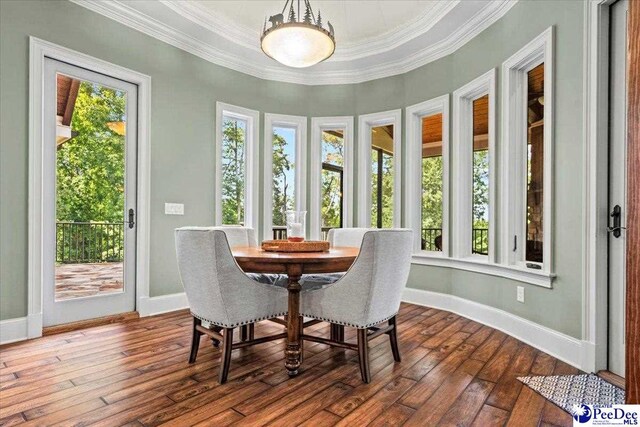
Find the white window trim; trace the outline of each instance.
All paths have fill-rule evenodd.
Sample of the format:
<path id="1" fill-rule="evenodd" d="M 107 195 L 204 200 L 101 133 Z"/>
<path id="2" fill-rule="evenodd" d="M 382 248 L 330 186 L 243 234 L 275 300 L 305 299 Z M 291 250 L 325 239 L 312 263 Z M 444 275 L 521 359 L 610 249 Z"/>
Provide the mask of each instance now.
<path id="1" fill-rule="evenodd" d="M 42 171 L 44 139 L 43 127 L 44 107 L 44 67 L 45 57 L 64 62 L 126 81 L 138 85 L 138 112 L 137 143 L 138 147 L 137 208 L 136 277 L 135 281 L 136 293 L 136 309 L 142 315 L 148 315 L 144 310 L 145 301 L 149 299 L 150 222 L 150 125 L 151 103 L 151 77 L 136 71 L 30 36 L 29 111 L 29 196 L 28 263 L 28 301 L 27 330 L 28 338 L 35 338 L 42 335 L 43 319 L 43 257 L 47 256 L 44 250 L 43 222 L 44 178 Z"/>
<path id="2" fill-rule="evenodd" d="M 527 140 L 527 113 L 526 107 L 528 80 L 528 71 L 541 64 L 545 63 L 544 78 L 544 118 L 543 141 L 544 149 L 543 182 L 544 187 L 543 202 L 543 263 L 539 264 L 544 272 L 553 272 L 552 260 L 553 196 L 554 183 L 553 179 L 554 151 L 553 135 L 554 123 L 553 111 L 554 97 L 553 89 L 554 73 L 553 50 L 554 28 L 550 27 L 526 45 L 502 64 L 502 139 L 503 143 L 501 188 L 503 205 L 501 227 L 502 239 L 502 263 L 506 265 L 516 265 L 526 269 L 525 255 L 526 241 L 526 200 L 527 184 L 524 178 L 527 169 L 526 152 L 522 147 L 522 142 Z M 513 250 L 515 236 L 517 236 L 517 250 Z"/>
<path id="3" fill-rule="evenodd" d="M 406 160 L 405 203 L 404 210 L 406 226 L 414 229 L 414 252 L 426 254 L 436 257 L 449 257 L 449 183 L 450 179 L 449 172 L 449 93 L 436 98 L 407 107 L 405 117 L 407 134 L 406 139 L 407 153 Z M 422 186 L 422 118 L 442 112 L 442 155 L 443 159 L 442 218 L 442 251 L 421 251 L 421 232 L 422 226 L 421 222 Z"/>
<path id="4" fill-rule="evenodd" d="M 494 263 L 488 263 L 480 258 L 471 257 L 469 258 L 447 258 L 440 256 L 431 256 L 429 252 L 423 252 L 413 255 L 412 264 L 442 267 L 474 272 L 518 281 L 551 289 L 553 280 L 555 279 L 555 274 L 544 272 L 540 270 L 518 267 L 520 266 L 510 266 Z"/>
<path id="5" fill-rule="evenodd" d="M 222 225 L 222 152 L 223 130 L 223 117 L 226 116 L 246 122 L 247 129 L 245 137 L 245 169 L 244 222 L 245 226 L 250 227 L 257 231 L 259 224 L 258 174 L 259 136 L 259 112 L 257 111 L 220 102 L 216 102 L 216 117 L 215 166 L 215 225 Z"/>
<path id="6" fill-rule="evenodd" d="M 321 237 L 321 181 L 322 159 L 322 131 L 327 130 L 344 130 L 344 135 L 343 139 L 344 147 L 343 188 L 342 222 L 344 227 L 352 227 L 353 207 L 353 160 L 354 120 L 353 116 L 340 116 L 336 117 L 315 117 L 311 118 L 310 171 L 310 213 L 309 217 L 310 225 L 310 238 L 318 241 Z"/>
<path id="7" fill-rule="evenodd" d="M 495 133 L 496 108 L 495 104 L 496 82 L 496 69 L 494 68 L 453 92 L 453 117 L 454 121 L 452 146 L 454 159 L 453 178 L 454 184 L 452 194 L 453 204 L 452 253 L 455 258 L 466 259 L 485 260 L 491 263 L 496 263 L 496 218 L 496 181 L 497 171 Z M 473 133 L 473 120 L 469 120 L 472 116 L 474 100 L 487 94 L 489 98 L 488 142 L 490 170 L 489 175 L 489 256 L 471 254 L 472 206 L 472 166 L 473 162 L 472 151 L 466 149 Z"/>
<path id="8" fill-rule="evenodd" d="M 299 116 L 265 113 L 264 134 L 264 152 L 263 215 L 264 220 L 263 229 L 263 240 L 271 240 L 273 236 L 272 211 L 273 206 L 272 199 L 273 171 L 273 161 L 272 157 L 273 145 L 272 135 L 274 126 L 290 128 L 296 129 L 295 152 L 295 196 L 296 210 L 306 210 L 306 169 L 307 121 L 307 117 L 303 116 Z"/>
<path id="9" fill-rule="evenodd" d="M 396 109 L 372 114 L 360 115 L 358 119 L 358 193 L 357 197 L 358 207 L 357 223 L 359 227 L 370 227 L 372 202 L 371 191 L 371 169 L 370 165 L 371 153 L 371 128 L 386 125 L 394 125 L 394 130 L 393 142 L 394 148 L 393 164 L 394 170 L 394 176 L 393 227 L 397 228 L 401 226 L 401 203 L 402 179 L 401 162 L 402 154 L 401 150 L 402 130 L 402 109 Z"/>

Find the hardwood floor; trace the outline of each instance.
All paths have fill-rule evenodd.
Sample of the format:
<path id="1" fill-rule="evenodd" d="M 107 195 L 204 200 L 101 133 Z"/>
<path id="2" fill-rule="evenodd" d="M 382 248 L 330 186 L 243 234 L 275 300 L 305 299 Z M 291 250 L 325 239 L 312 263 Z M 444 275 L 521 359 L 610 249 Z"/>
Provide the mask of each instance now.
<path id="1" fill-rule="evenodd" d="M 428 426 L 433 425 L 456 426 L 570 426 L 572 419 L 569 415 L 517 381 L 515 377 L 528 374 L 556 374 L 577 373 L 576 369 L 501 332 L 451 313 L 403 303 L 398 319 L 398 330 L 403 362 L 394 364 L 387 336 L 378 338 L 370 343 L 372 383 L 361 383 L 356 352 L 329 348 L 322 344 L 306 342 L 303 372 L 291 380 L 285 371 L 282 340 L 233 351 L 228 384 L 218 385 L 219 350 L 202 341 L 197 362 L 193 365 L 187 364 L 192 320 L 188 312 L 184 311 L 45 337 L 0 348 L 0 425 L 97 425 L 110 426 L 203 425 L 356 426 Z M 282 331 L 281 326 L 266 321 L 256 326 L 256 335 Z M 320 324 L 304 330 L 329 335 L 329 326 Z M 355 330 L 348 328 L 344 332 L 348 339 L 355 340 Z"/>

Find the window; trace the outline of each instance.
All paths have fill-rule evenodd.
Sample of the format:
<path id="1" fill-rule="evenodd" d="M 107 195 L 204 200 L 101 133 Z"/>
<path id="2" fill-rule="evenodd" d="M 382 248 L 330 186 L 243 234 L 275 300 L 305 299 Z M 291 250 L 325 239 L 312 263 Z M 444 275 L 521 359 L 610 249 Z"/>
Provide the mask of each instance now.
<path id="1" fill-rule="evenodd" d="M 416 251 L 425 251 L 434 256 L 448 256 L 448 225 L 449 161 L 448 157 L 449 147 L 449 94 L 408 107 L 406 121 L 408 154 L 407 159 L 407 192 L 405 198 L 405 223 L 415 231 L 414 244 Z"/>
<path id="2" fill-rule="evenodd" d="M 246 134 L 247 123 L 243 120 L 223 115 L 222 146 L 222 225 L 229 225 L 244 224 L 244 198 Z"/>
<path id="3" fill-rule="evenodd" d="M 525 261 L 543 263 L 543 234 L 544 179 L 543 175 L 544 167 L 544 62 L 528 72 L 527 97 L 528 110 L 527 115 L 527 164 L 526 177 L 527 183 L 525 225 L 526 242 L 525 249 Z"/>
<path id="4" fill-rule="evenodd" d="M 257 175 L 255 171 L 258 162 L 257 158 L 258 135 L 255 130 L 259 121 L 259 112 L 218 102 L 217 106 L 216 135 L 216 171 L 215 224 L 220 225 L 244 225 L 257 229 L 258 225 L 257 207 L 258 203 Z"/>
<path id="5" fill-rule="evenodd" d="M 321 212 L 323 230 L 330 228 L 339 228 L 343 227 L 343 193 L 344 181 L 343 177 L 344 171 L 344 135 L 342 131 L 338 130 L 334 131 L 322 131 L 322 191 L 321 195 L 322 199 Z"/>
<path id="6" fill-rule="evenodd" d="M 489 118 L 488 109 L 489 100 L 487 94 L 473 101 L 473 148 L 472 196 L 473 200 L 472 213 L 471 253 L 475 254 L 488 255 L 489 241 L 489 190 L 490 168 L 488 140 L 488 122 Z"/>
<path id="7" fill-rule="evenodd" d="M 353 117 L 317 117 L 312 119 L 312 127 L 310 170 L 310 180 L 311 196 L 309 218 L 311 239 L 326 239 L 330 228 L 348 227 L 352 225 L 351 220 L 352 174 Z"/>
<path id="8" fill-rule="evenodd" d="M 509 142 L 505 147 L 502 181 L 505 196 L 503 233 L 505 249 L 503 263 L 527 269 L 539 270 L 549 274 L 551 267 L 551 231 L 552 218 L 551 211 L 552 195 L 548 183 L 552 182 L 553 147 L 552 142 L 552 120 L 553 94 L 552 90 L 553 52 L 553 28 L 551 27 L 503 63 L 503 100 L 504 108 L 503 133 L 505 141 Z"/>
<path id="9" fill-rule="evenodd" d="M 393 137 L 394 129 L 394 125 L 386 125 L 371 128 L 371 198 L 372 202 L 371 217 L 370 223 L 372 227 L 381 228 L 389 228 L 393 227 L 394 179 L 394 174 L 393 170 L 394 166 Z"/>
<path id="10" fill-rule="evenodd" d="M 422 130 L 421 177 L 421 249 L 429 251 L 442 251 L 443 198 L 443 184 L 444 180 L 443 171 L 442 130 L 442 113 L 432 115 L 422 118 Z"/>
<path id="11" fill-rule="evenodd" d="M 295 149 L 296 129 L 277 126 L 273 126 L 272 141 L 273 183 L 271 195 L 272 199 L 272 224 L 276 227 L 282 227 L 286 226 L 285 214 L 286 210 L 295 210 L 295 170 L 296 166 L 295 157 Z"/>
<path id="12" fill-rule="evenodd" d="M 399 227 L 401 222 L 400 213 L 401 187 L 400 172 L 401 110 L 391 111 L 360 116 L 359 121 L 359 161 L 358 222 L 359 226 L 384 228 Z"/>
<path id="13" fill-rule="evenodd" d="M 453 144 L 455 163 L 453 180 L 455 184 L 454 209 L 454 234 L 453 245 L 455 258 L 472 257 L 479 261 L 495 262 L 495 214 L 495 147 L 494 129 L 495 111 L 495 70 L 491 70 L 453 93 L 453 115 L 454 113 Z"/>
<path id="14" fill-rule="evenodd" d="M 265 141 L 264 154 L 265 158 L 264 203 L 264 240 L 286 238 L 286 222 L 285 211 L 290 210 L 306 210 L 304 177 L 305 173 L 305 160 L 304 146 L 306 142 L 306 117 L 265 114 Z"/>

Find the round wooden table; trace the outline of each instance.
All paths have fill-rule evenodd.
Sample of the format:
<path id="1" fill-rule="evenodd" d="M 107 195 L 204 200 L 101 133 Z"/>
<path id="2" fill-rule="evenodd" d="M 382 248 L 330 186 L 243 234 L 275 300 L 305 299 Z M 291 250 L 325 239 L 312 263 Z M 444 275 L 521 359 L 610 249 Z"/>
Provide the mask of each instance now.
<path id="1" fill-rule="evenodd" d="M 301 330 L 299 318 L 300 296 L 301 285 L 299 281 L 303 274 L 344 272 L 352 265 L 359 252 L 359 248 L 353 247 L 335 247 L 325 252 L 292 253 L 276 252 L 267 252 L 258 247 L 236 247 L 232 249 L 233 255 L 241 268 L 248 273 L 271 273 L 286 274 L 288 278 L 288 305 L 287 328 L 287 341 L 285 351 L 285 366 L 290 376 L 296 376 L 301 363 Z"/>

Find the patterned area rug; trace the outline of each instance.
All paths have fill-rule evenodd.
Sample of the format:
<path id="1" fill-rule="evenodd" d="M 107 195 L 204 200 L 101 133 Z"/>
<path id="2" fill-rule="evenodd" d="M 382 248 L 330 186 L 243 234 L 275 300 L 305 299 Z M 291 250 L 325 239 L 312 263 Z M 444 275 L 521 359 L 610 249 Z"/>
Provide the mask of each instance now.
<path id="1" fill-rule="evenodd" d="M 593 374 L 583 374 L 579 375 L 543 376 L 537 376 L 519 377 L 518 380 L 522 382 L 546 398 L 573 415 L 577 409 L 584 405 L 591 405 L 601 407 L 609 407 L 613 405 L 624 404 L 625 391 L 621 389 Z"/>

